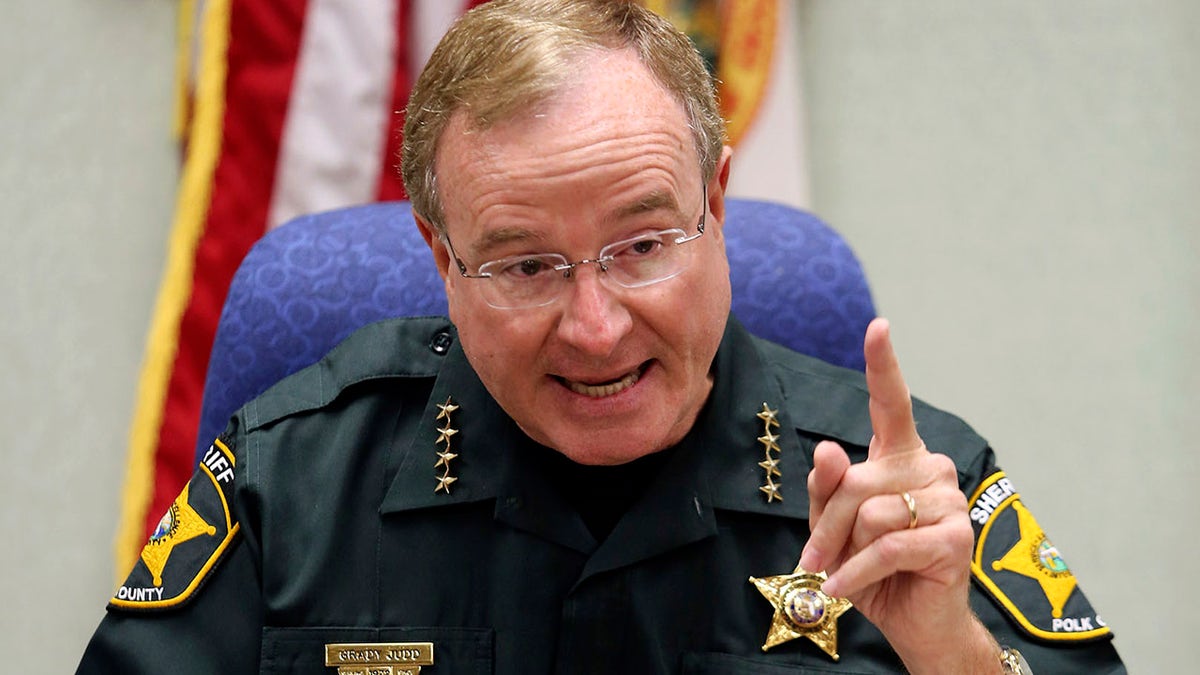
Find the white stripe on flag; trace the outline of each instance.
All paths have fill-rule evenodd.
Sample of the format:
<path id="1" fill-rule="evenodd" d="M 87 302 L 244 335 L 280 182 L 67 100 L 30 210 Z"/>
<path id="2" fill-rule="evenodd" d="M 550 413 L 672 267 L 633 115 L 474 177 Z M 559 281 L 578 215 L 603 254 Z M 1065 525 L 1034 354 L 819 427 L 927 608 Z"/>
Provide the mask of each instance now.
<path id="1" fill-rule="evenodd" d="M 794 2 L 779 1 L 778 28 L 771 72 L 757 116 L 734 151 L 729 190 L 732 196 L 778 201 L 797 207 L 810 207 L 811 193 L 807 168 L 806 125 L 802 92 L 799 29 Z"/>
<path id="2" fill-rule="evenodd" d="M 298 215 L 371 201 L 376 198 L 382 154 L 386 145 L 396 48 L 397 0 L 310 0 L 282 138 L 267 228 L 272 228 Z"/>

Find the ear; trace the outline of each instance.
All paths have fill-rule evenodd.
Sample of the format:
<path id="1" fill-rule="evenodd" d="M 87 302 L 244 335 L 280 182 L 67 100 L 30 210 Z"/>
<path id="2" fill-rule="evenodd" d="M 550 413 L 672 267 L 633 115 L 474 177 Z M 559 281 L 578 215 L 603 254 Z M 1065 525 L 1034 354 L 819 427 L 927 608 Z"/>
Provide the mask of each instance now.
<path id="1" fill-rule="evenodd" d="M 412 214 L 423 238 L 433 255 L 436 268 L 444 283 L 446 281 L 448 272 L 452 264 L 448 250 L 443 244 L 440 236 L 432 225 L 422 216 L 413 210 Z"/>
<path id="2" fill-rule="evenodd" d="M 707 207 L 712 217 L 712 223 L 715 227 L 715 234 L 721 234 L 725 218 L 725 193 L 728 186 L 732 153 L 732 148 L 726 144 L 723 148 L 715 168 L 714 174 L 707 187 L 708 193 L 708 202 Z"/>

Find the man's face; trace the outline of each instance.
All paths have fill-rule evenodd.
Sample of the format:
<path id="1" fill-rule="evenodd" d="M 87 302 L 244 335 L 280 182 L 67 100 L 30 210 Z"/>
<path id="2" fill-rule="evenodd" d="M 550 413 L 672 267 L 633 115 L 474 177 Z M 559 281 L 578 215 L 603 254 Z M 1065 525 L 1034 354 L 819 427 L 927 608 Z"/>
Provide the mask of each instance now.
<path id="1" fill-rule="evenodd" d="M 584 464 L 619 464 L 673 445 L 691 428 L 711 389 L 710 366 L 724 329 L 731 299 L 723 237 L 723 196 L 729 153 L 726 148 L 704 201 L 701 169 L 683 109 L 653 78 L 630 51 L 608 51 L 581 58 L 575 82 L 547 102 L 483 131 L 469 130 L 461 113 L 452 119 L 438 146 L 437 171 L 448 235 L 471 274 L 485 262 L 516 255 L 558 252 L 570 261 L 593 259 L 606 244 L 656 230 L 679 228 L 691 235 L 705 209 L 707 233 L 681 247 L 689 262 L 679 275 L 651 286 L 629 289 L 617 285 L 594 265 L 582 265 L 551 304 L 529 309 L 496 309 L 483 300 L 480 286 L 493 280 L 462 278 L 443 244 L 426 233 L 446 283 L 450 312 L 468 359 L 493 397 L 532 439 Z"/>

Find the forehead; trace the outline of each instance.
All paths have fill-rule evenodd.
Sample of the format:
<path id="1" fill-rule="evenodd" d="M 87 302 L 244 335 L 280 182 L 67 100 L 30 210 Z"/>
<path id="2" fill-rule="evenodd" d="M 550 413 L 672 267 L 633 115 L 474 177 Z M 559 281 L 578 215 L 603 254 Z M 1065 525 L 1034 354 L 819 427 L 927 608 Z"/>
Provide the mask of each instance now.
<path id="1" fill-rule="evenodd" d="M 645 189 L 673 192 L 682 180 L 695 182 L 699 161 L 683 106 L 660 84 L 630 50 L 600 50 L 581 55 L 573 78 L 554 94 L 509 118 L 482 129 L 471 127 L 467 113 L 456 112 L 440 140 L 436 163 L 439 187 L 449 223 L 455 220 L 451 212 L 458 206 L 478 215 L 497 202 L 534 202 L 540 197 L 551 198 L 554 190 L 598 190 L 612 194 Z"/>

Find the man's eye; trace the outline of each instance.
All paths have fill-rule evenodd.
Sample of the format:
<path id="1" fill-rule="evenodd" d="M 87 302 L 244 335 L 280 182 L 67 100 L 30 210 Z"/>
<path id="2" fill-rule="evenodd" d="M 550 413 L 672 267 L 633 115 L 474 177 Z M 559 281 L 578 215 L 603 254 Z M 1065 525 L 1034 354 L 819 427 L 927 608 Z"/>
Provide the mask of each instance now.
<path id="1" fill-rule="evenodd" d="M 504 271 L 506 275 L 518 277 L 533 277 L 550 269 L 552 266 L 541 260 L 534 258 L 530 258 L 512 262 L 514 263 L 506 266 Z"/>
<path id="2" fill-rule="evenodd" d="M 630 248 L 636 253 L 651 253 L 663 244 L 657 239 L 642 239 L 641 241 L 637 241 Z"/>
<path id="3" fill-rule="evenodd" d="M 654 253 L 661 248 L 662 244 L 661 240 L 657 238 L 641 239 L 631 243 L 624 249 L 623 253 L 638 256 L 644 256 Z"/>

